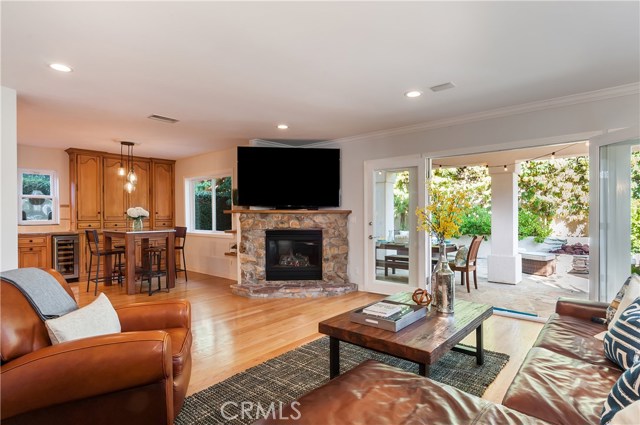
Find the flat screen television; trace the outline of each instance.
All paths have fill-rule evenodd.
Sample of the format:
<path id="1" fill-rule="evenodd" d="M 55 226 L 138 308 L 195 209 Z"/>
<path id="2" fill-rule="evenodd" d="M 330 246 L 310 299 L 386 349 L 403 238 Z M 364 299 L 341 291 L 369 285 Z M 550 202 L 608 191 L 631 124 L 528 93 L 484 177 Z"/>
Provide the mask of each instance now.
<path id="1" fill-rule="evenodd" d="M 340 149 L 299 148 L 247 147 L 237 147 L 237 205 L 250 206 L 271 207 L 281 209 L 316 209 L 326 207 L 340 207 Z"/>

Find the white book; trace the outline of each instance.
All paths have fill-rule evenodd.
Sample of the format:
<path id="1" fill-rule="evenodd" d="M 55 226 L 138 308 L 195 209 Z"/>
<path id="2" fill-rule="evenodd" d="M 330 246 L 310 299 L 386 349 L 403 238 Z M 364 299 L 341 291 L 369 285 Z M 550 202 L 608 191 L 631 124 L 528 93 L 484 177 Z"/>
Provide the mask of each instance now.
<path id="1" fill-rule="evenodd" d="M 382 317 L 389 317 L 401 311 L 403 306 L 399 305 L 385 302 L 379 302 L 363 309 L 363 313 L 377 316 Z"/>

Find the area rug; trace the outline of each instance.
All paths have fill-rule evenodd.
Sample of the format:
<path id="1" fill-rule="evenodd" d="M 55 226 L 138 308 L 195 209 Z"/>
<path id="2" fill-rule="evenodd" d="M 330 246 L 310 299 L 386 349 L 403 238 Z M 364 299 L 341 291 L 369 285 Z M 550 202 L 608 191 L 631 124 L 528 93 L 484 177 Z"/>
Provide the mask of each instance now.
<path id="1" fill-rule="evenodd" d="M 323 337 L 235 375 L 219 383 L 186 398 L 184 406 L 175 422 L 176 425 L 199 424 L 242 424 L 251 423 L 256 419 L 242 418 L 238 415 L 226 414 L 246 402 L 267 406 L 273 403 L 288 403 L 329 381 L 329 337 Z M 509 359 L 509 355 L 485 350 L 485 365 L 477 366 L 475 357 L 457 352 L 449 352 L 430 368 L 430 378 L 478 396 L 482 395 L 486 389 L 495 379 Z M 341 374 L 368 359 L 373 359 L 418 374 L 418 364 L 345 343 L 340 343 Z"/>

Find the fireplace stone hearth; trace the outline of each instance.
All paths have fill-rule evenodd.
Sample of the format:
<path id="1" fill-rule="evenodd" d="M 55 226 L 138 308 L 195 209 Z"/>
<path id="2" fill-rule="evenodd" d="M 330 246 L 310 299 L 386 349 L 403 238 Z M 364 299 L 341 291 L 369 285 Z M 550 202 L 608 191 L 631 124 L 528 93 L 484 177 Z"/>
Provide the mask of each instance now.
<path id="1" fill-rule="evenodd" d="M 239 295 L 256 298 L 303 297 L 331 296 L 357 291 L 357 285 L 350 283 L 347 275 L 348 257 L 348 215 L 351 211 L 339 210 L 322 210 L 318 211 L 296 210 L 232 210 L 238 219 L 239 247 L 238 253 L 239 269 L 239 282 L 231 286 L 232 292 Z M 266 265 L 266 230 L 312 230 L 321 231 L 322 239 L 321 270 L 321 279 L 313 280 L 302 279 L 292 280 L 267 280 Z M 301 253 L 302 258 L 308 254 Z"/>

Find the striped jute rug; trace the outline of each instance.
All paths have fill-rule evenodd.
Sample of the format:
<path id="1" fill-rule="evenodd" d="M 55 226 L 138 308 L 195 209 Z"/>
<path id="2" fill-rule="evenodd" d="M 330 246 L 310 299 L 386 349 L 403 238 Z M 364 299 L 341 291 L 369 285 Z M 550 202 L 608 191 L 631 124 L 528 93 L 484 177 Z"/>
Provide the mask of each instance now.
<path id="1" fill-rule="evenodd" d="M 186 398 L 184 406 L 175 422 L 176 425 L 189 424 L 241 424 L 252 423 L 255 419 L 245 416 L 256 415 L 256 406 L 267 408 L 274 402 L 277 408 L 280 403 L 286 404 L 329 381 L 329 337 L 323 337 L 235 375 L 219 383 Z M 487 387 L 492 383 L 509 359 L 509 355 L 485 350 L 485 365 L 477 366 L 475 357 L 456 352 L 449 352 L 430 368 L 430 378 L 450 385 L 480 397 Z M 418 364 L 365 349 L 346 343 L 340 343 L 341 374 L 368 359 L 373 359 L 418 374 Z M 243 401 L 251 413 L 247 415 L 240 415 Z"/>

